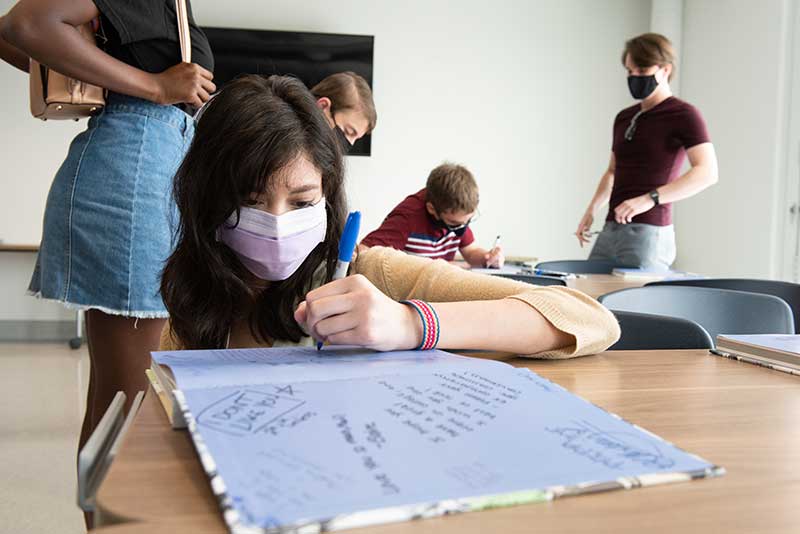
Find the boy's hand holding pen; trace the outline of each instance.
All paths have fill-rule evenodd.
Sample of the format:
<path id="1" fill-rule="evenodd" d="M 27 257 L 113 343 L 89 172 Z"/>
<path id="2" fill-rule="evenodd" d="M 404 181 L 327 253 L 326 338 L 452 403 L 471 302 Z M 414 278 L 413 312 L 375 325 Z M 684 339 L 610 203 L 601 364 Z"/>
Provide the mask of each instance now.
<path id="1" fill-rule="evenodd" d="M 497 235 L 492 249 L 485 255 L 485 264 L 487 268 L 497 268 L 499 269 L 503 267 L 505 260 L 501 244 L 500 243 L 501 235 Z"/>

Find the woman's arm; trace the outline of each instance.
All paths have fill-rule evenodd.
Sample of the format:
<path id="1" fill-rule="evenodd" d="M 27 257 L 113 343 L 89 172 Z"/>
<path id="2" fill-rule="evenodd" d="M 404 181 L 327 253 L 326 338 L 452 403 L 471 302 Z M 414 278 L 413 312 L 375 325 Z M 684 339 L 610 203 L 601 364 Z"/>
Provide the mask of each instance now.
<path id="1" fill-rule="evenodd" d="M 0 59 L 17 68 L 22 71 L 27 73 L 29 69 L 29 57 L 20 50 L 9 43 L 0 35 Z M 3 27 L 5 16 L 0 16 L 0 28 Z"/>
<path id="2" fill-rule="evenodd" d="M 718 164 L 713 145 L 709 143 L 701 143 L 688 149 L 687 154 L 691 167 L 689 171 L 672 182 L 657 188 L 659 195 L 659 202 L 664 204 L 679 201 L 695 195 L 718 181 Z M 649 195 L 642 195 L 625 201 L 615 208 L 615 220 L 621 224 L 630 223 L 633 217 L 647 211 L 656 205 Z"/>
<path id="3" fill-rule="evenodd" d="M 209 94 L 215 90 L 210 72 L 195 64 L 181 63 L 161 73 L 152 74 L 126 64 L 110 56 L 81 36 L 77 28 L 99 16 L 99 12 L 92 0 L 20 0 L 4 18 L 0 27 L 0 37 L 23 53 L 67 76 L 100 86 L 112 91 L 145 99 L 161 104 L 189 103 L 198 107 L 209 98 Z"/>
<path id="4" fill-rule="evenodd" d="M 333 344 L 360 345 L 379 350 L 410 350 L 419 346 L 422 339 L 422 323 L 416 311 L 410 307 L 391 299 L 380 291 L 364 275 L 354 275 L 328 284 L 310 292 L 298 308 L 295 317 L 300 324 L 305 324 L 313 337 Z M 522 301 L 513 299 L 501 299 L 485 301 L 440 302 L 433 304 L 441 325 L 438 347 L 448 349 L 478 349 L 525 354 L 555 351 L 575 344 L 575 337 L 558 329 L 536 309 Z"/>
<path id="5" fill-rule="evenodd" d="M 579 292 L 565 288 L 536 287 L 506 279 L 470 273 L 441 261 L 433 261 L 407 255 L 390 249 L 376 247 L 360 255 L 355 266 L 362 274 L 335 281 L 308 293 L 305 301 L 299 305 L 294 318 L 307 326 L 310 334 L 337 344 L 357 344 L 381 350 L 407 349 L 419 346 L 422 333 L 420 320 L 415 311 L 396 301 L 414 298 L 430 301 L 440 317 L 441 327 L 439 346 L 443 348 L 479 349 L 527 354 L 547 354 L 551 357 L 566 357 L 599 352 L 611 345 L 619 336 L 619 327 L 612 315 L 596 301 Z"/>
<path id="6" fill-rule="evenodd" d="M 613 187 L 615 168 L 615 156 L 612 151 L 607 169 L 601 177 L 595 192 L 585 212 L 580 221 L 575 234 L 578 239 L 581 246 L 590 242 L 585 233 L 589 232 L 594 221 L 594 216 L 598 209 L 609 202 Z"/>

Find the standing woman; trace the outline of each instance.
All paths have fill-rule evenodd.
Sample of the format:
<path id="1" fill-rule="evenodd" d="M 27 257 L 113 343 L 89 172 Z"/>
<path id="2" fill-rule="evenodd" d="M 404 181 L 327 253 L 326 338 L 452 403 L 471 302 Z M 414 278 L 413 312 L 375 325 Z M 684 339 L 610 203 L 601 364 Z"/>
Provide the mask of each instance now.
<path id="1" fill-rule="evenodd" d="M 193 57 L 197 64 L 181 62 L 174 0 L 140 0 L 134 3 L 109 0 L 21 0 L 0 21 L 0 54 L 5 61 L 27 72 L 29 57 L 70 77 L 108 89 L 105 107 L 72 142 L 66 157 L 55 177 L 47 199 L 40 251 L 29 289 L 34 295 L 62 302 L 68 307 L 85 310 L 91 369 L 87 408 L 79 443 L 81 448 L 118 390 L 126 392 L 129 402 L 135 392 L 146 388 L 145 370 L 149 365 L 149 352 L 157 347 L 167 313 L 159 292 L 161 270 L 171 251 L 171 238 L 176 209 L 170 193 L 173 176 L 191 141 L 194 130 L 192 117 L 183 110 L 201 106 L 216 88 L 212 82 L 213 57 L 208 42 L 188 9 Z M 77 27 L 92 22 L 97 29 L 99 48 L 80 37 Z"/>
<path id="2" fill-rule="evenodd" d="M 661 34 L 646 33 L 628 41 L 621 57 L 628 74 L 628 84 L 631 95 L 642 102 L 621 111 L 614 120 L 612 151 L 609 164 L 585 213 L 579 223 L 576 234 L 581 246 L 589 242 L 589 232 L 597 210 L 609 201 L 609 210 L 605 224 L 589 256 L 590 260 L 606 260 L 628 266 L 655 269 L 669 269 L 676 256 L 675 236 L 672 221 L 672 203 L 695 195 L 718 180 L 717 159 L 701 114 L 694 106 L 673 96 L 669 85 L 675 66 L 675 53 L 670 41 Z M 691 167 L 685 174 L 679 174 L 687 156 Z"/>

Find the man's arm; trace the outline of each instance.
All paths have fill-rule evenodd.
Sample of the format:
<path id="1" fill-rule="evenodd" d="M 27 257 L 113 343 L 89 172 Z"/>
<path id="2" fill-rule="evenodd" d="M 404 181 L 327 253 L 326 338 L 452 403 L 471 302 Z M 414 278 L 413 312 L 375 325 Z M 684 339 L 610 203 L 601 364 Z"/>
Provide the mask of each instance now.
<path id="1" fill-rule="evenodd" d="M 595 192 L 585 212 L 580 221 L 575 233 L 582 247 L 591 241 L 585 234 L 591 230 L 594 220 L 594 216 L 598 209 L 609 202 L 613 188 L 615 168 L 615 156 L 612 151 L 610 158 L 608 167 L 601 177 Z"/>
<path id="2" fill-rule="evenodd" d="M 686 173 L 670 183 L 658 188 L 660 203 L 671 203 L 691 197 L 712 185 L 718 183 L 718 164 L 713 144 L 709 142 L 693 146 L 686 151 L 691 167 Z"/>
<path id="3" fill-rule="evenodd" d="M 696 145 L 687 150 L 687 155 L 692 168 L 671 183 L 658 187 L 659 203 L 670 203 L 682 200 L 695 195 L 718 181 L 718 164 L 713 145 L 709 142 Z M 630 223 L 634 216 L 652 209 L 655 205 L 648 193 L 626 200 L 615 208 L 615 220 L 621 224 Z"/>

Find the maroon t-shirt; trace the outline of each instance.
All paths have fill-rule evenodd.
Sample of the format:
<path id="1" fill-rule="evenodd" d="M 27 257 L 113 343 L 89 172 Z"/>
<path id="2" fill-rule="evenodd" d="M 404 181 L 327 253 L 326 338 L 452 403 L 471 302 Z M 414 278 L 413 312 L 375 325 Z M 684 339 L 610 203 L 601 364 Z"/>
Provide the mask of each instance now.
<path id="1" fill-rule="evenodd" d="M 367 246 L 384 246 L 402 250 L 410 254 L 449 261 L 453 260 L 456 251 L 474 242 L 474 236 L 469 226 L 460 238 L 451 230 L 435 225 L 433 220 L 426 210 L 426 190 L 424 188 L 415 194 L 408 196 L 389 213 L 379 228 L 368 234 L 361 243 Z"/>
<path id="2" fill-rule="evenodd" d="M 612 150 L 615 156 L 616 164 L 607 220 L 614 220 L 614 208 L 625 200 L 644 194 L 672 181 L 679 176 L 686 157 L 686 150 L 696 145 L 710 141 L 705 122 L 700 113 L 695 107 L 675 97 L 670 97 L 653 108 L 641 114 L 637 119 L 635 132 L 631 141 L 626 140 L 624 135 L 633 117 L 640 109 L 639 103 L 623 110 L 617 116 L 614 123 Z M 634 217 L 632 222 L 663 226 L 672 224 L 672 204 L 660 204 Z"/>

